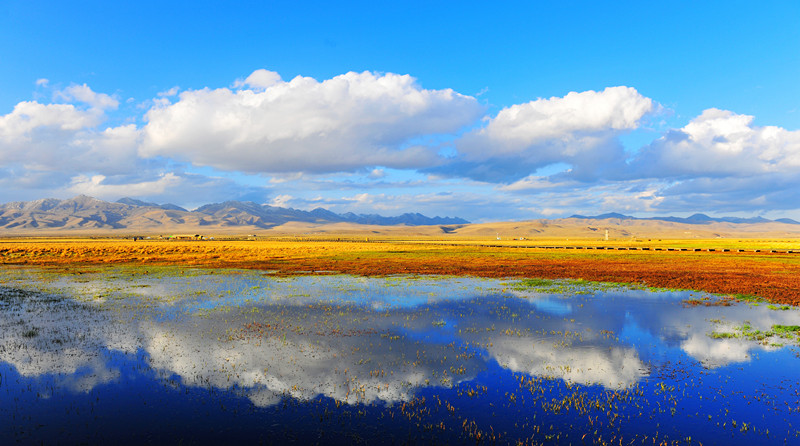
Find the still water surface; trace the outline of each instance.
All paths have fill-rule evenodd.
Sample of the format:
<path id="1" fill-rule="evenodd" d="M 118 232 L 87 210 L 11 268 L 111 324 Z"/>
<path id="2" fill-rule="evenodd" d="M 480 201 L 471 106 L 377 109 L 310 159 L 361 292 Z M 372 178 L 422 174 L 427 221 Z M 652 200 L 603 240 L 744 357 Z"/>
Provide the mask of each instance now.
<path id="1" fill-rule="evenodd" d="M 800 312 L 798 308 L 737 303 L 702 293 L 615 288 L 571 281 L 548 282 L 438 277 L 391 277 L 309 276 L 283 278 L 252 271 L 120 268 L 73 275 L 29 269 L 0 270 L 0 434 L 5 442 L 61 444 L 92 443 L 214 443 L 238 441 L 325 443 L 531 443 L 698 444 L 790 444 L 800 442 Z"/>

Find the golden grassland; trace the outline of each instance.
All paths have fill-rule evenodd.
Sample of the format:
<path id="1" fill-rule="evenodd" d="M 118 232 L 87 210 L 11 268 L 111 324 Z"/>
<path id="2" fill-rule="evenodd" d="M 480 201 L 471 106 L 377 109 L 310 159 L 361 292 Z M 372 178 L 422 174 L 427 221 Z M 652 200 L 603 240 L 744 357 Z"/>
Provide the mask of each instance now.
<path id="1" fill-rule="evenodd" d="M 360 236 L 345 238 L 237 238 L 197 241 L 56 238 L 0 240 L 0 264 L 7 268 L 17 265 L 77 270 L 104 265 L 177 265 L 218 268 L 239 268 L 268 270 L 281 274 L 338 273 L 362 275 L 416 274 L 466 275 L 485 277 L 569 278 L 595 281 L 628 283 L 656 287 L 688 289 L 728 294 L 757 296 L 776 303 L 800 304 L 800 245 L 797 241 L 748 239 L 738 240 L 588 240 L 543 239 L 535 240 L 451 239 L 444 240 L 431 237 L 419 240 L 408 240 Z M 618 249 L 634 247 L 647 250 Z M 614 249 L 586 249 L 599 247 Z"/>

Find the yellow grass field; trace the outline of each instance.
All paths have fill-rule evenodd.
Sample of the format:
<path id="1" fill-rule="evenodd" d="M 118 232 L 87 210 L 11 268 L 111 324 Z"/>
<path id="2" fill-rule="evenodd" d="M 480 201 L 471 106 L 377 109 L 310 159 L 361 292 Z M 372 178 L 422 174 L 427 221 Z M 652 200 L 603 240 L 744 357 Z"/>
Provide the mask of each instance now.
<path id="1" fill-rule="evenodd" d="M 241 268 L 266 270 L 282 274 L 338 273 L 364 275 L 422 274 L 465 275 L 488 277 L 566 278 L 696 290 L 727 294 L 757 296 L 776 303 L 800 304 L 800 250 L 796 241 L 747 239 L 739 240 L 674 240 L 610 241 L 550 239 L 545 240 L 439 239 L 405 240 L 360 236 L 328 238 L 300 238 L 296 237 L 191 241 L 104 239 L 0 239 L 0 263 L 3 267 L 30 266 L 76 270 L 104 265 L 174 265 L 219 268 Z"/>

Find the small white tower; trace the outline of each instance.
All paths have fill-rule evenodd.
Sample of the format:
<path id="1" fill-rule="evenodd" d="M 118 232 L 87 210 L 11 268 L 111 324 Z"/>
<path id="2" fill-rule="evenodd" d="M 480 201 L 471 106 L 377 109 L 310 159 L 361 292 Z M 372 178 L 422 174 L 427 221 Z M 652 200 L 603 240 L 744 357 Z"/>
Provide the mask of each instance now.
<path id="1" fill-rule="evenodd" d="M 609 239 L 609 232 L 607 228 L 605 231 L 605 241 L 608 241 Z"/>

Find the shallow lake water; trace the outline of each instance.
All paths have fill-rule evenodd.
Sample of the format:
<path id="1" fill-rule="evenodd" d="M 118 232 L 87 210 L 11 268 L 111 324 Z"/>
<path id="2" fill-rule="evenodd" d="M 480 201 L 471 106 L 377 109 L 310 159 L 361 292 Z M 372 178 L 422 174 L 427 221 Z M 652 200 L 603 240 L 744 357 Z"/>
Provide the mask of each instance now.
<path id="1" fill-rule="evenodd" d="M 397 443 L 628 444 L 797 444 L 800 440 L 800 311 L 794 307 L 735 302 L 705 293 L 634 289 L 571 281 L 505 280 L 441 277 L 397 277 L 305 276 L 282 278 L 264 272 L 141 267 L 97 270 L 80 274 L 28 269 L 0 270 L 0 434 L 5 442 L 59 444 L 96 443 L 172 443 L 277 442 L 393 444 Z"/>

